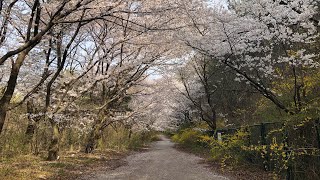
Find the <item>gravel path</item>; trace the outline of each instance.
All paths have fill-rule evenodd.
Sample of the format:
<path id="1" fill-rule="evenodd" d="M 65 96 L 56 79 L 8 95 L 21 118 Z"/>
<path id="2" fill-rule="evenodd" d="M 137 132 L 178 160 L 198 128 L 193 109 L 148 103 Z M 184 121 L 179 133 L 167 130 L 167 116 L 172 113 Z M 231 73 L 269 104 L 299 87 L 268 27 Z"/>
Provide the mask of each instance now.
<path id="1" fill-rule="evenodd" d="M 109 171 L 98 174 L 93 175 L 90 177 L 85 177 L 82 179 L 91 180 L 224 180 L 229 179 L 224 177 L 216 175 L 207 168 L 205 168 L 203 164 L 199 164 L 201 158 L 191 154 L 181 152 L 173 148 L 174 143 L 173 143 L 168 139 L 162 136 L 161 139 L 163 140 L 154 143 L 149 151 L 143 153 L 139 153 L 129 156 L 125 159 L 128 163 L 126 166 L 122 166 L 114 170 Z"/>

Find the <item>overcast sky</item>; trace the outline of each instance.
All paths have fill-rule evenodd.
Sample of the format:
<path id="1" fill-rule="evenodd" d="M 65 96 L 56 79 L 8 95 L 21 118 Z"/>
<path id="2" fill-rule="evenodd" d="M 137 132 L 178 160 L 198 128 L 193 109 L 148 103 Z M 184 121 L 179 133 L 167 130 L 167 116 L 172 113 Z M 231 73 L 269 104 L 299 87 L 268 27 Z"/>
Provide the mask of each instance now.
<path id="1" fill-rule="evenodd" d="M 212 4 L 215 5 L 222 6 L 226 8 L 227 8 L 227 0 L 208 0 L 211 1 Z"/>

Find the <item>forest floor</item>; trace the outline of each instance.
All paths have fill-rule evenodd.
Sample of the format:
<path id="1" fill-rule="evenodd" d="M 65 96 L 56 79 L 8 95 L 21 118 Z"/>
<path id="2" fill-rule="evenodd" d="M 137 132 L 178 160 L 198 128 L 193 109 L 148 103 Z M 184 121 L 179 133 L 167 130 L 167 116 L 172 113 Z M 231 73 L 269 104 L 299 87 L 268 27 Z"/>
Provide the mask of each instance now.
<path id="1" fill-rule="evenodd" d="M 118 152 L 109 150 L 111 151 L 97 152 L 93 154 L 87 154 L 76 152 L 70 152 L 64 155 L 60 156 L 59 160 L 55 161 L 45 161 L 44 157 L 38 156 L 28 155 L 22 156 L 18 156 L 14 158 L 6 159 L 0 159 L 0 179 L 7 180 L 36 180 L 40 179 L 55 180 L 72 180 L 89 173 L 114 169 L 125 164 L 123 158 L 127 156 L 131 152 Z"/>
<path id="2" fill-rule="evenodd" d="M 229 178 L 217 174 L 209 168 L 203 163 L 203 159 L 195 155 L 177 150 L 174 146 L 175 144 L 171 142 L 167 137 L 161 136 L 161 141 L 154 142 L 150 147 L 148 151 L 140 153 L 136 153 L 126 157 L 124 160 L 126 163 L 126 165 L 120 167 L 112 170 L 96 172 L 89 175 L 86 175 L 80 178 L 82 180 L 110 180 L 114 179 L 121 180 L 172 180 L 170 179 L 179 180 L 225 180 Z"/>

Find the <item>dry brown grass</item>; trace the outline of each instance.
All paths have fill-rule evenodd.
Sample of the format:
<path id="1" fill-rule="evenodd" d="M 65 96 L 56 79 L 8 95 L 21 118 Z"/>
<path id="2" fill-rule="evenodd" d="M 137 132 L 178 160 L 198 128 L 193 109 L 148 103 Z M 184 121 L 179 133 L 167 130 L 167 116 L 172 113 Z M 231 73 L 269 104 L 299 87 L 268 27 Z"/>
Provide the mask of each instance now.
<path id="1" fill-rule="evenodd" d="M 85 154 L 77 152 L 70 152 L 65 155 L 61 156 L 59 160 L 50 162 L 44 160 L 44 158 L 31 155 L 19 156 L 14 158 L 8 159 L 0 159 L 0 179 L 9 180 L 52 179 L 52 180 L 63 179 L 65 180 L 70 179 L 74 179 L 84 174 L 90 173 L 106 169 L 112 169 L 120 166 L 124 163 L 121 159 L 127 154 L 124 152 L 116 152 L 111 150 L 109 151 L 100 152 L 96 152 L 93 154 Z"/>

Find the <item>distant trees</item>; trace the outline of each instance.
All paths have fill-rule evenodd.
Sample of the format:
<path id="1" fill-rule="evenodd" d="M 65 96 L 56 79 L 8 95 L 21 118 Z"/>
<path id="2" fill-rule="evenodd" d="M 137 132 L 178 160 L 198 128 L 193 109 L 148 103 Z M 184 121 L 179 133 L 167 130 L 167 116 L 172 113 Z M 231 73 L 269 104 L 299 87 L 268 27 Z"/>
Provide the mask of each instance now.
<path id="1" fill-rule="evenodd" d="M 190 109 L 188 113 L 191 119 L 198 119 L 206 123 L 210 129 L 215 130 L 217 127 L 217 120 L 221 123 L 232 124 L 232 123 L 241 124 L 241 116 L 235 113 L 238 110 L 243 108 L 244 105 L 248 107 L 255 97 L 256 91 L 251 90 L 243 83 L 235 81 L 236 75 L 230 70 L 220 65 L 213 59 L 209 59 L 211 58 L 200 54 L 196 54 L 191 56 L 187 63 L 178 70 L 176 74 L 177 81 L 182 84 L 176 86 L 179 92 L 189 103 L 184 104 Z"/>
<path id="2" fill-rule="evenodd" d="M 178 73 L 178 77 L 182 84 L 184 88 L 181 92 L 192 104 L 192 105 L 197 111 L 202 121 L 206 122 L 211 129 L 214 130 L 216 129 L 217 119 L 216 102 L 213 101 L 213 97 L 218 87 L 213 81 L 218 79 L 211 77 L 216 72 L 209 72 L 210 66 L 209 61 L 205 58 L 201 58 L 195 59 L 190 62 L 189 69 L 185 68 L 180 70 Z M 196 58 L 198 57 L 193 57 Z"/>

